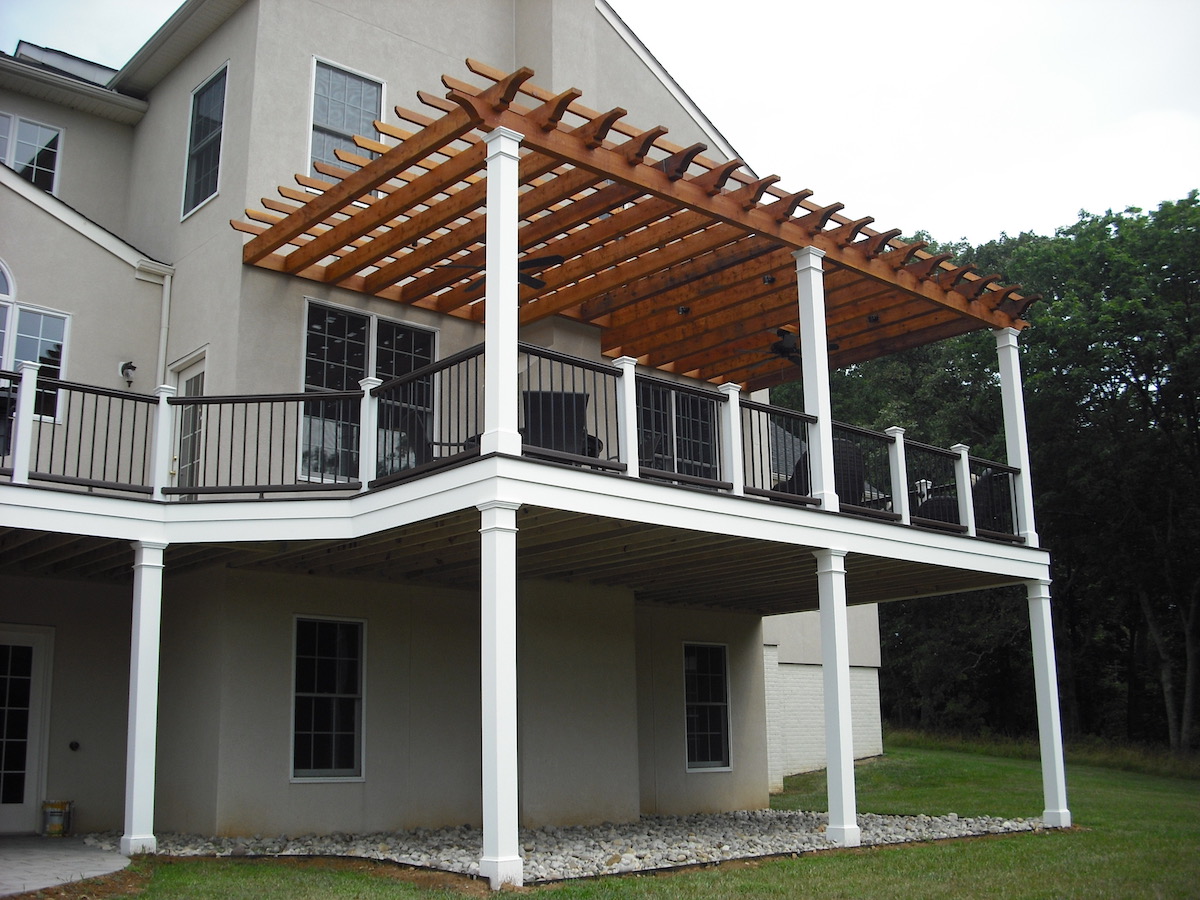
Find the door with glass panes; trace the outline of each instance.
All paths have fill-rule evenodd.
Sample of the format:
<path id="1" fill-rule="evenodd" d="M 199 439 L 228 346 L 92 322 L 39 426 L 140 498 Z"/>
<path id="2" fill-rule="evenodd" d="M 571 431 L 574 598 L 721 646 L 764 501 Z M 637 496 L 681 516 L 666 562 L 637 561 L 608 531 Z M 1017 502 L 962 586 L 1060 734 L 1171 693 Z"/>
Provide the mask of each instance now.
<path id="1" fill-rule="evenodd" d="M 48 629 L 0 625 L 0 833 L 30 833 L 38 830 L 45 759 L 45 731 L 49 662 L 52 632 Z"/>

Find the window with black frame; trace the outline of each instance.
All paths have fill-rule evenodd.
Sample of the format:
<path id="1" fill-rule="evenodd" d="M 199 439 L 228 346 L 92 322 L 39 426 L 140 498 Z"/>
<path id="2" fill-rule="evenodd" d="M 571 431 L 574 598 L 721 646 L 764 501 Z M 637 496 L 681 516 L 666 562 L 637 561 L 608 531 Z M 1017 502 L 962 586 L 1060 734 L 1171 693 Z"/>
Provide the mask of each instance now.
<path id="1" fill-rule="evenodd" d="M 688 769 L 730 767 L 729 707 L 726 650 L 724 645 L 686 644 L 684 649 L 686 741 Z"/>
<path id="2" fill-rule="evenodd" d="M 362 775 L 363 622 L 311 619 L 296 619 L 292 767 L 294 777 L 356 777 Z"/>
<path id="3" fill-rule="evenodd" d="M 434 360 L 434 335 L 430 331 L 356 312 L 310 303 L 307 312 L 304 388 L 306 392 L 327 393 L 358 390 L 360 381 L 371 374 L 385 381 L 413 372 Z M 301 447 L 302 474 L 321 481 L 347 481 L 358 477 L 361 408 L 357 399 L 332 398 L 305 402 Z M 380 475 L 415 465 L 427 442 L 424 436 L 430 433 L 433 404 L 431 380 L 421 378 L 400 390 L 400 397 L 380 404 L 377 457 Z"/>

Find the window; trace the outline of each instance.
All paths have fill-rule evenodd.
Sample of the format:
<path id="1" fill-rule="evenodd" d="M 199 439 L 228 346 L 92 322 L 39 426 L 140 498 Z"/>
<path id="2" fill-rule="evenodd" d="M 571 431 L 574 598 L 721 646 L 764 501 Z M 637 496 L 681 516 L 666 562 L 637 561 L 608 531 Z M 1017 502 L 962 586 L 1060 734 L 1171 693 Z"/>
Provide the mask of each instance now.
<path id="1" fill-rule="evenodd" d="M 19 363 L 25 361 L 40 362 L 39 377 L 61 378 L 66 342 L 68 319 L 65 315 L 38 309 L 14 302 L 10 279 L 0 264 L 0 369 L 14 371 Z M 34 405 L 36 415 L 53 417 L 56 411 L 57 392 L 53 390 L 38 391 Z M 0 429 L 6 433 L 9 426 L 7 420 L 12 414 L 10 399 L 16 388 L 10 387 L 0 388 L 0 403 L 9 408 L 3 410 L 5 422 Z"/>
<path id="2" fill-rule="evenodd" d="M 315 75 L 311 159 L 313 163 L 320 161 L 343 167 L 335 152 L 339 148 L 361 153 L 354 145 L 353 135 L 374 135 L 374 121 L 381 117 L 382 85 L 378 82 L 317 61 Z M 314 165 L 312 174 L 318 175 Z"/>
<path id="3" fill-rule="evenodd" d="M 370 374 L 385 381 L 411 372 L 434 361 L 434 332 L 351 311 L 310 303 L 307 314 L 304 391 L 326 392 L 358 390 L 359 381 Z M 306 403 L 302 455 L 306 475 L 324 480 L 347 480 L 358 474 L 359 410 L 358 400 L 333 399 Z M 432 410 L 432 382 L 427 378 L 410 384 L 400 399 L 381 410 L 378 453 L 379 474 L 388 474 L 413 465 L 419 453 L 414 443 L 428 434 Z"/>
<path id="4" fill-rule="evenodd" d="M 16 171 L 18 175 L 45 191 L 52 193 L 55 189 L 61 131 L 56 128 L 0 112 L 0 161 Z"/>
<path id="5" fill-rule="evenodd" d="M 720 477 L 716 453 L 716 400 L 672 388 L 668 385 L 639 378 L 638 383 L 638 413 L 641 465 L 658 470 L 711 479 Z"/>
<path id="6" fill-rule="evenodd" d="M 189 213 L 217 192 L 223 122 L 226 81 L 226 70 L 224 68 L 193 94 L 189 133 L 187 167 L 185 183 L 184 214 Z"/>
<path id="7" fill-rule="evenodd" d="M 293 776 L 298 777 L 358 777 L 362 775 L 362 723 L 364 622 L 297 618 L 296 622 L 295 647 L 293 750 Z"/>
<path id="8" fill-rule="evenodd" d="M 730 762 L 728 683 L 725 645 L 685 644 L 684 651 L 687 764 L 689 769 L 713 768 L 729 768 Z"/>

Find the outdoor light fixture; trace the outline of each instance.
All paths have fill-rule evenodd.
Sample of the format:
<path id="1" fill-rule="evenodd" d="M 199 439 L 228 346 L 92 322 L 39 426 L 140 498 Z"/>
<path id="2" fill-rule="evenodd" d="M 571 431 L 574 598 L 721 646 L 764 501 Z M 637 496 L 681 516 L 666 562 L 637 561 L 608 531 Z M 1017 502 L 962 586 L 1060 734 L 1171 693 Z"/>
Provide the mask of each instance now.
<path id="1" fill-rule="evenodd" d="M 682 305 L 677 307 L 677 313 L 682 316 L 688 315 L 691 311 L 691 307 Z"/>
<path id="2" fill-rule="evenodd" d="M 762 276 L 762 283 L 765 285 L 770 285 L 775 283 L 776 279 L 774 275 L 769 273 Z"/>
<path id="3" fill-rule="evenodd" d="M 137 368 L 132 360 L 120 363 L 119 368 L 120 376 L 126 381 L 127 387 L 132 387 L 133 375 Z"/>

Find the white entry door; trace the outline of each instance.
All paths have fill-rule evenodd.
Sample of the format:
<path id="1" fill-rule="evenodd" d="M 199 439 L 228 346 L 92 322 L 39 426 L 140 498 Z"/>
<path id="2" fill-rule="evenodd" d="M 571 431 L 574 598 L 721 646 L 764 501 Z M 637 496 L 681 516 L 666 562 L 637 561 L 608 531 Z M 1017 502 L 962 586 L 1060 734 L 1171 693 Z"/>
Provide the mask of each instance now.
<path id="1" fill-rule="evenodd" d="M 0 624 L 0 833 L 28 833 L 38 831 L 46 752 L 45 739 L 47 719 L 49 661 L 52 647 L 52 631 L 48 629 Z"/>

